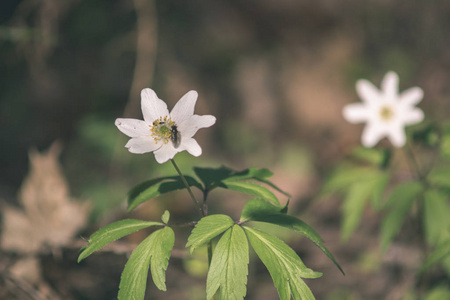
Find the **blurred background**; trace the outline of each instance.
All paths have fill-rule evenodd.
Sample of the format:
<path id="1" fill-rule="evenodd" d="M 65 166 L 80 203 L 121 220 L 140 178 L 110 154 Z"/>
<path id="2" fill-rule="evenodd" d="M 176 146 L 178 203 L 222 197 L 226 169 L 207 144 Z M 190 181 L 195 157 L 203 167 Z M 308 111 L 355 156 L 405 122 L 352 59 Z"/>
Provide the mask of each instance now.
<path id="1" fill-rule="evenodd" d="M 125 199 L 127 191 L 136 184 L 151 177 L 176 173 L 170 164 L 158 165 L 152 155 L 132 155 L 123 147 L 128 139 L 115 128 L 114 120 L 119 117 L 141 118 L 139 91 L 149 86 L 171 107 L 189 90 L 198 90 L 199 96 L 195 113 L 216 115 L 217 123 L 212 127 L 198 132 L 196 137 L 204 151 L 198 159 L 183 153 L 175 157 L 183 173 L 192 174 L 192 166 L 227 166 L 240 170 L 253 166 L 268 168 L 274 172 L 273 182 L 292 195 L 290 212 L 304 219 L 317 230 L 348 275 L 343 277 L 324 254 L 310 242 L 285 232 L 280 232 L 310 268 L 324 273 L 324 278 L 306 281 L 318 299 L 398 299 L 414 286 L 413 270 L 417 267 L 419 251 L 406 245 L 396 245 L 386 258 L 377 258 L 379 219 L 375 213 L 367 212 L 364 223 L 346 245 L 339 240 L 339 198 L 319 199 L 315 196 L 335 164 L 358 144 L 362 127 L 346 124 L 340 111 L 345 104 L 359 101 L 353 87 L 357 79 L 366 78 L 378 86 L 385 73 L 391 69 L 400 75 L 400 91 L 414 85 L 424 88 L 424 99 L 419 105 L 429 119 L 441 120 L 448 119 L 450 86 L 450 1 L 436 1 L 278 0 L 183 1 L 165 0 L 2 0 L 0 6 L 0 194 L 3 214 L 3 238 L 11 220 L 18 241 L 0 251 L 1 299 L 115 299 L 126 255 L 146 234 L 138 234 L 76 265 L 77 250 L 84 244 L 78 237 L 87 237 L 101 226 L 125 217 L 159 220 L 165 208 L 171 211 L 173 221 L 182 222 L 196 219 L 195 211 L 183 191 L 142 204 L 133 214 L 126 214 Z M 186 232 L 180 230 L 176 244 L 177 254 L 171 259 L 167 275 L 168 292 L 159 292 L 151 282 L 147 289 L 148 299 L 202 299 L 205 285 L 204 258 L 183 262 Z M 249 270 L 248 299 L 277 299 L 276 291 L 264 266 L 254 257 Z M 211 213 L 228 213 L 236 218 L 248 198 L 234 192 L 211 194 Z M 40 227 L 29 221 L 40 215 Z M 41 235 L 36 232 L 51 232 L 56 226 L 60 231 Z"/>

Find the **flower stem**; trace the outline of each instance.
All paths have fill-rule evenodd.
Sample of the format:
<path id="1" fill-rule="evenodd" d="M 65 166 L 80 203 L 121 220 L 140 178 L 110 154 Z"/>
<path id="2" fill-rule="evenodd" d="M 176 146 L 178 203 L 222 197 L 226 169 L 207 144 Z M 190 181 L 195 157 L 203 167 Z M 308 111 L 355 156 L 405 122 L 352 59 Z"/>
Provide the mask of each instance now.
<path id="1" fill-rule="evenodd" d="M 199 212 L 201 217 L 205 216 L 204 215 L 204 211 L 203 210 L 196 199 L 191 189 L 184 176 L 181 172 L 177 165 L 173 159 L 171 159 L 171 161 L 174 167 L 180 176 L 181 179 L 186 188 L 187 189 L 190 196 Z"/>
<path id="2" fill-rule="evenodd" d="M 410 164 L 411 171 L 417 175 L 417 179 L 423 183 L 426 184 L 425 176 L 423 174 L 420 167 L 415 155 L 410 144 L 411 143 L 407 143 L 405 148 L 404 148 Z"/>

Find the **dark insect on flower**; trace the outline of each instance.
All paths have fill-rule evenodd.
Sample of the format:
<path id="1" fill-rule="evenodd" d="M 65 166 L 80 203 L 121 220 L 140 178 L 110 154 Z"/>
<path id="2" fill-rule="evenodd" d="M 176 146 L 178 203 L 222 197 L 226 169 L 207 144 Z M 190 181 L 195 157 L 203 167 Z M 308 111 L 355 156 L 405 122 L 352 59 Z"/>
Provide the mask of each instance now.
<path id="1" fill-rule="evenodd" d="M 181 135 L 178 130 L 176 125 L 172 125 L 171 128 L 171 135 L 170 137 L 173 144 L 174 148 L 178 148 L 181 142 Z"/>

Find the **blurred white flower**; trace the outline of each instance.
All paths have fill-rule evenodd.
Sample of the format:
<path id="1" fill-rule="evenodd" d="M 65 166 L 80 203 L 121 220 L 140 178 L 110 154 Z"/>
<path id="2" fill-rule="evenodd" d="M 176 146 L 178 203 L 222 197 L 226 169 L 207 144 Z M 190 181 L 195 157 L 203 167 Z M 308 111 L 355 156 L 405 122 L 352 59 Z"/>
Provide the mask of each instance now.
<path id="1" fill-rule="evenodd" d="M 141 154 L 149 152 L 153 152 L 158 163 L 162 164 L 173 158 L 177 153 L 185 150 L 193 156 L 200 156 L 202 153 L 202 149 L 194 138 L 192 138 L 199 129 L 212 126 L 216 120 L 215 116 L 209 115 L 200 116 L 194 114 L 194 108 L 198 95 L 196 91 L 189 91 L 179 100 L 170 113 L 167 108 L 167 104 L 157 97 L 156 93 L 151 89 L 147 88 L 142 90 L 141 95 L 141 107 L 144 120 L 121 118 L 116 119 L 115 124 L 119 130 L 131 138 L 125 146 L 132 153 Z"/>
<path id="2" fill-rule="evenodd" d="M 366 147 L 372 147 L 379 142 L 382 138 L 387 137 L 395 147 L 402 147 L 406 141 L 405 126 L 415 124 L 420 122 L 424 119 L 424 114 L 422 110 L 415 107 L 423 98 L 423 90 L 418 87 L 411 88 L 399 94 L 398 89 L 399 78 L 395 72 L 390 71 L 384 77 L 381 83 L 381 90 L 379 90 L 367 80 L 358 80 L 356 84 L 356 90 L 363 103 L 348 104 L 343 109 L 343 115 L 346 120 L 351 123 L 366 123 L 361 139 L 362 144 Z"/>

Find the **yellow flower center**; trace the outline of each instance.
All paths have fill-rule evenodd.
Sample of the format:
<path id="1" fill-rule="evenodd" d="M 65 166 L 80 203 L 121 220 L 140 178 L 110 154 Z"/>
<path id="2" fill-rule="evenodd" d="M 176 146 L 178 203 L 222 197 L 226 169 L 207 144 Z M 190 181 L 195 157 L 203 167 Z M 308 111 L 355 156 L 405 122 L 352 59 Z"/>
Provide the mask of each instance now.
<path id="1" fill-rule="evenodd" d="M 384 121 L 388 121 L 388 120 L 392 119 L 392 118 L 394 114 L 393 110 L 388 106 L 384 106 L 380 109 L 380 113 L 379 111 L 381 117 Z"/>
<path id="2" fill-rule="evenodd" d="M 171 120 L 171 118 L 167 116 L 166 116 L 155 120 L 152 125 L 149 125 L 150 129 L 152 133 L 151 135 L 154 139 L 156 143 L 160 141 L 162 141 L 166 144 L 172 139 L 173 131 L 174 133 L 173 126 L 177 126 L 175 122 Z"/>

